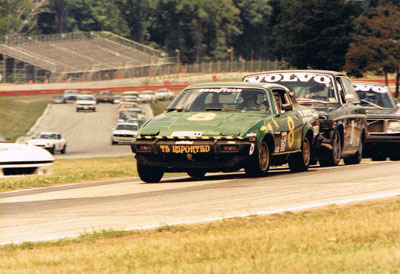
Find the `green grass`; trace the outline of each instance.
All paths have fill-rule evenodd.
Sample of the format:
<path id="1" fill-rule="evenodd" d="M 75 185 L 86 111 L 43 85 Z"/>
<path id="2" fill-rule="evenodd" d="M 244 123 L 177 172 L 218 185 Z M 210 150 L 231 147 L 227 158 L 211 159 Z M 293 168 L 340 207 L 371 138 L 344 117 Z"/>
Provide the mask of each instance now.
<path id="1" fill-rule="evenodd" d="M 158 229 L 126 232 L 122 231 L 103 231 L 83 235 L 79 238 L 56 241 L 3 246 L 1 254 L 2 271 L 6 273 L 233 273 L 400 273 L 400 197 L 391 199 L 341 206 L 333 206 L 297 213 L 290 212 L 266 216 L 253 216 L 245 218 L 237 218 L 205 224 L 172 226 L 162 227 Z"/>
<path id="2" fill-rule="evenodd" d="M 52 175 L 30 175 L 19 177 L 6 177 L 0 178 L 0 192 L 22 189 L 45 187 L 68 183 L 74 183 L 121 178 L 126 178 L 137 177 L 136 164 L 135 158 L 132 156 L 128 156 L 124 157 L 101 158 L 85 159 L 70 159 L 56 160 L 54 164 Z"/>
<path id="3" fill-rule="evenodd" d="M 14 141 L 19 137 L 25 135 L 41 115 L 51 100 L 52 96 L 50 95 L 36 95 L 34 96 L 0 96 L 0 135 L 1 135 Z"/>

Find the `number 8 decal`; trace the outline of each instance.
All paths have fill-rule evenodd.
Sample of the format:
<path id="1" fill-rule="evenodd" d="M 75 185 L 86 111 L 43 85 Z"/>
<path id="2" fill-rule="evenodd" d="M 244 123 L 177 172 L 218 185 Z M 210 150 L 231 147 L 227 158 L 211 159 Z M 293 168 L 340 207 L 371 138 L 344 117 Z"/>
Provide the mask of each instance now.
<path id="1" fill-rule="evenodd" d="M 289 127 L 288 138 L 287 136 L 288 140 L 288 143 L 289 147 L 293 147 L 295 137 L 294 132 L 295 127 L 294 122 L 292 117 L 287 117 L 288 127 Z"/>

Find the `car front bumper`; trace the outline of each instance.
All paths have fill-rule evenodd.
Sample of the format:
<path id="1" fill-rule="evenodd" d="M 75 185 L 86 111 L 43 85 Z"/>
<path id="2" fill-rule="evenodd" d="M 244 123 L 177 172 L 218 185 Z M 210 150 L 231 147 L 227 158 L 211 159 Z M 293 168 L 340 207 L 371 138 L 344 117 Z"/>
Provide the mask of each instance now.
<path id="1" fill-rule="evenodd" d="M 254 153 L 255 144 L 245 139 L 202 139 L 198 139 L 194 140 L 190 139 L 160 139 L 162 140 L 152 139 L 149 140 L 138 138 L 131 147 L 136 156 L 137 160 L 142 164 L 151 167 L 157 167 L 162 168 L 166 171 L 173 172 L 185 171 L 189 169 L 200 169 L 208 171 L 227 171 L 236 170 L 244 166 L 244 165 Z M 146 146 L 146 151 L 142 150 Z"/>

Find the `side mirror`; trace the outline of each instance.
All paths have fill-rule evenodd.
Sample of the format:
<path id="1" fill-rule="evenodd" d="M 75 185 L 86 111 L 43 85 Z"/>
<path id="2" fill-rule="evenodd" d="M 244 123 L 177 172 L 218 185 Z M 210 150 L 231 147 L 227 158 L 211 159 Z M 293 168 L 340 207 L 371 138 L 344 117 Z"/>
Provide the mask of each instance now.
<path id="1" fill-rule="evenodd" d="M 288 111 L 293 110 L 293 106 L 291 104 L 287 103 L 288 104 L 282 104 L 281 109 L 282 107 L 282 110 Z"/>
<path id="2" fill-rule="evenodd" d="M 346 94 L 345 96 L 345 100 L 347 104 L 349 104 L 353 103 L 355 99 L 353 94 Z"/>

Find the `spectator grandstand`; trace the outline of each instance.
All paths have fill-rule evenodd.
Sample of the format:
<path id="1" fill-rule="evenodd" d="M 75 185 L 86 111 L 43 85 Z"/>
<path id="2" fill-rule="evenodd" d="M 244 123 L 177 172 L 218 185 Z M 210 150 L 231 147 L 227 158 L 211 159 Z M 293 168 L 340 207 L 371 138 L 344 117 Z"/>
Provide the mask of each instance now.
<path id="1" fill-rule="evenodd" d="M 7 38 L 4 43 L 0 43 L 0 74 L 5 81 L 20 83 L 31 82 L 51 82 L 108 79 L 132 77 L 138 74 L 138 71 L 149 73 L 152 66 L 168 64 L 168 59 L 159 51 L 108 32 L 91 32 L 87 33 L 72 33 L 41 36 Z"/>

